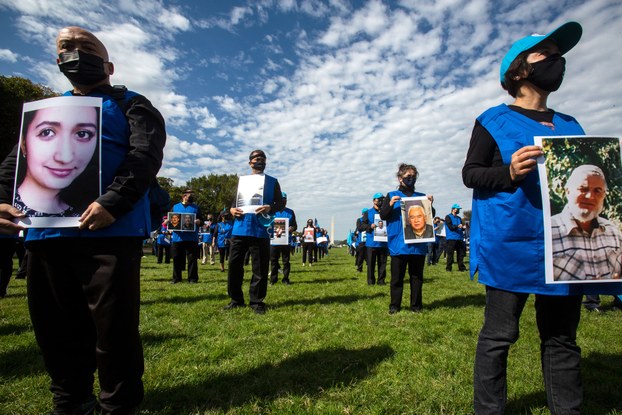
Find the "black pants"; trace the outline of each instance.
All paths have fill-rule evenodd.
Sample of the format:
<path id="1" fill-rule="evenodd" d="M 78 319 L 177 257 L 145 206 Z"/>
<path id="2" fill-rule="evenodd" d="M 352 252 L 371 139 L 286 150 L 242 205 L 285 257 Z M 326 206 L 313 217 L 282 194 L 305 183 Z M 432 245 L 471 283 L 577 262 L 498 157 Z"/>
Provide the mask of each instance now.
<path id="1" fill-rule="evenodd" d="M 13 271 L 13 258 L 17 245 L 17 238 L 0 238 L 0 297 L 4 297 Z"/>
<path id="2" fill-rule="evenodd" d="M 228 260 L 229 256 L 229 246 L 224 246 L 226 247 L 218 247 L 219 257 L 220 264 L 223 264 L 224 266 L 225 260 Z"/>
<path id="3" fill-rule="evenodd" d="M 302 245 L 302 263 L 304 264 L 308 261 L 309 264 L 312 264 L 314 262 L 313 257 L 313 252 L 315 244 L 314 242 L 303 242 Z"/>
<path id="4" fill-rule="evenodd" d="M 390 291 L 391 297 L 390 308 L 399 310 L 401 305 L 406 269 L 408 268 L 410 291 L 410 307 L 411 311 L 420 311 L 422 308 L 422 296 L 423 272 L 425 261 L 425 255 L 399 255 L 397 256 L 391 256 L 391 276 Z"/>
<path id="5" fill-rule="evenodd" d="M 233 236 L 230 241 L 230 249 L 228 279 L 228 293 L 232 302 L 239 304 L 244 304 L 244 297 L 242 289 L 244 270 L 244 258 L 248 250 L 250 253 L 252 268 L 252 275 L 249 292 L 250 302 L 251 307 L 255 305 L 263 305 L 267 293 L 268 273 L 270 257 L 270 240 L 267 238 L 259 238 L 247 236 Z"/>
<path id="6" fill-rule="evenodd" d="M 188 281 L 192 281 L 194 282 L 198 281 L 198 265 L 199 251 L 198 242 L 192 241 L 182 241 L 172 243 L 173 271 L 173 281 L 178 282 L 182 280 L 182 273 L 186 266 L 186 257 L 188 261 Z"/>
<path id="7" fill-rule="evenodd" d="M 290 267 L 290 247 L 286 245 L 280 246 L 270 246 L 270 256 L 271 266 L 270 279 L 272 283 L 276 283 L 278 280 L 279 259 L 282 255 L 283 267 L 283 281 L 289 281 Z"/>
<path id="8" fill-rule="evenodd" d="M 358 272 L 362 272 L 363 264 L 366 260 L 366 245 L 363 243 L 357 244 L 356 251 L 355 264 Z"/>
<path id="9" fill-rule="evenodd" d="M 157 247 L 157 263 L 162 263 L 163 259 L 163 257 L 166 264 L 170 263 L 171 251 L 171 247 L 170 245 L 158 244 Z"/>
<path id="10" fill-rule="evenodd" d="M 386 267 L 388 252 L 387 248 L 382 247 L 374 248 L 368 246 L 366 247 L 367 255 L 367 282 L 370 286 L 376 283 L 375 273 L 376 263 L 378 270 L 378 278 L 377 282 L 381 285 L 385 284 L 386 272 Z"/>
<path id="11" fill-rule="evenodd" d="M 98 370 L 101 405 L 104 411 L 126 413 L 142 401 L 144 393 L 142 379 L 144 368 L 143 352 L 139 334 L 140 268 L 142 253 L 142 239 L 119 238 L 58 238 L 28 243 L 28 272 L 27 281 L 29 310 L 37 342 L 41 350 L 46 369 L 51 378 L 51 389 L 56 409 L 67 409 L 90 399 L 93 394 L 94 372 Z"/>
<path id="12" fill-rule="evenodd" d="M 446 270 L 451 271 L 454 257 L 453 256 L 455 250 L 456 254 L 459 271 L 465 271 L 466 268 L 463 262 L 466 253 L 464 241 L 460 240 L 446 240 L 446 249 L 447 259 Z"/>
<path id="13" fill-rule="evenodd" d="M 581 349 L 576 343 L 576 336 L 581 314 L 581 296 L 556 296 L 536 295 L 535 302 L 536 320 L 540 338 L 540 358 L 548 406 L 552 414 L 580 414 L 583 392 L 580 369 Z M 476 350 L 474 370 L 474 412 L 479 415 L 498 414 L 504 413 L 507 394 L 507 363 L 509 348 L 519 337 L 519 320 L 529 295 L 525 293 L 517 293 L 486 287 L 486 305 L 484 315 L 484 323 L 479 335 Z"/>

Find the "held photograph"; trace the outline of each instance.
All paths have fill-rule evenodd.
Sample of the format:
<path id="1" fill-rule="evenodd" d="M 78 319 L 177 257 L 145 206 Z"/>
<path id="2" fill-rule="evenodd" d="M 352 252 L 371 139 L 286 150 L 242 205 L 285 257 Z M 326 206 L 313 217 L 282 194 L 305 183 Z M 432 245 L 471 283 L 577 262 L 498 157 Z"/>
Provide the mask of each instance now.
<path id="1" fill-rule="evenodd" d="M 537 160 L 541 185 L 544 220 L 546 283 L 622 282 L 622 178 L 622 157 L 619 138 L 590 136 L 535 137 L 535 144 L 543 148 L 544 156 Z"/>
<path id="2" fill-rule="evenodd" d="M 374 224 L 375 226 L 373 232 L 373 240 L 376 242 L 387 242 L 388 240 L 386 225 L 382 219 L 381 219 L 379 214 L 374 214 Z"/>
<path id="3" fill-rule="evenodd" d="M 435 241 L 431 203 L 426 196 L 420 196 L 416 197 L 405 197 L 401 199 L 401 209 L 403 228 L 404 241 L 408 244 L 413 243 L 426 243 Z"/>
<path id="4" fill-rule="evenodd" d="M 273 225 L 273 231 L 271 237 L 271 245 L 289 245 L 289 218 L 274 218 Z"/>
<path id="5" fill-rule="evenodd" d="M 251 175 L 240 176 L 239 179 L 236 200 L 236 207 L 241 209 L 245 213 L 255 213 L 258 207 L 263 206 L 263 194 L 265 179 L 265 175 L 256 174 Z"/>
<path id="6" fill-rule="evenodd" d="M 101 115 L 102 99 L 92 97 L 63 96 L 25 103 L 23 109 L 15 176 L 13 206 L 25 213 L 26 217 L 18 219 L 17 223 L 25 227 L 78 227 L 80 217 L 87 207 L 101 195 L 100 181 Z"/>
<path id="7" fill-rule="evenodd" d="M 168 212 L 167 216 L 168 220 L 168 231 L 187 232 L 194 232 L 196 229 L 196 214 L 194 213 L 172 212 Z"/>

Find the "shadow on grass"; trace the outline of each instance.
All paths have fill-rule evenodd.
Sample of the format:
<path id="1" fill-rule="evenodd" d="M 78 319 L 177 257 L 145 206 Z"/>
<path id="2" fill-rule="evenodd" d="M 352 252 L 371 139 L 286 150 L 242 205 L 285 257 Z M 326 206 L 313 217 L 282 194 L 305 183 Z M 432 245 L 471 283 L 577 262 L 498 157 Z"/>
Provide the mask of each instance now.
<path id="1" fill-rule="evenodd" d="M 303 279 L 298 279 L 294 278 L 292 281 L 293 284 L 318 284 L 333 283 L 337 282 L 357 280 L 358 278 L 354 277 L 350 277 L 332 278 L 329 277 L 325 278 Z"/>
<path id="2" fill-rule="evenodd" d="M 335 349 L 326 349 L 303 353 L 275 364 L 266 364 L 242 373 L 229 374 L 202 380 L 192 384 L 181 384 L 168 388 L 161 388 L 147 392 L 143 409 L 173 414 L 190 413 L 200 413 L 206 410 L 220 410 L 226 412 L 233 408 L 257 401 L 271 401 L 283 395 L 316 396 L 333 387 L 347 387 L 364 379 L 370 375 L 378 364 L 394 355 L 394 350 L 386 344 L 358 350 L 341 348 Z"/>
<path id="3" fill-rule="evenodd" d="M 16 378 L 32 376 L 32 375 L 44 372 L 45 368 L 38 347 L 32 345 L 20 349 L 7 352 L 0 353 L 0 377 L 5 378 Z"/>
<path id="4" fill-rule="evenodd" d="M 473 294 L 469 295 L 455 296 L 434 301 L 427 307 L 431 309 L 440 308 L 454 308 L 474 306 L 485 306 L 486 302 L 485 294 Z"/>
<path id="5" fill-rule="evenodd" d="M 584 392 L 585 413 L 601 414 L 612 413 L 613 409 L 622 412 L 622 378 L 620 375 L 622 372 L 622 360 L 619 354 L 592 353 L 583 357 L 581 363 Z"/>
<path id="6" fill-rule="evenodd" d="M 622 387 L 622 379 L 620 375 L 622 371 L 622 360 L 618 354 L 612 354 L 593 353 L 582 358 L 581 365 L 582 379 L 584 387 L 584 397 L 582 409 L 582 413 L 591 414 L 609 414 L 616 413 L 622 410 L 622 395 L 620 391 Z M 544 391 L 529 394 L 507 402 L 506 413 L 510 414 L 521 413 L 532 413 L 534 408 L 541 408 L 548 413 L 546 396 Z"/>
<path id="7" fill-rule="evenodd" d="M 8 324 L 0 326 L 0 336 L 15 335 L 19 335 L 26 332 L 31 331 L 32 329 L 31 325 L 27 323 L 22 324 Z"/>
<path id="8" fill-rule="evenodd" d="M 186 296 L 186 297 L 177 295 L 168 297 L 160 297 L 155 299 L 145 300 L 141 300 L 141 306 L 149 305 L 166 303 L 171 304 L 176 304 L 193 303 L 202 301 L 213 300 L 228 300 L 229 298 L 226 294 L 220 293 L 222 294 L 208 294 L 196 296 Z"/>
<path id="9" fill-rule="evenodd" d="M 351 295 L 329 296 L 316 298 L 302 299 L 292 299 L 280 302 L 270 303 L 269 307 L 273 309 L 292 306 L 303 305 L 307 306 L 309 305 L 324 304 L 322 305 L 331 304 L 350 304 L 362 300 L 369 300 L 381 297 L 386 297 L 386 294 L 382 293 L 378 293 L 371 295 Z"/>
<path id="10" fill-rule="evenodd" d="M 141 340 L 145 348 L 153 347 L 171 340 L 180 339 L 186 339 L 189 337 L 185 335 L 158 334 L 150 333 L 141 333 Z"/>

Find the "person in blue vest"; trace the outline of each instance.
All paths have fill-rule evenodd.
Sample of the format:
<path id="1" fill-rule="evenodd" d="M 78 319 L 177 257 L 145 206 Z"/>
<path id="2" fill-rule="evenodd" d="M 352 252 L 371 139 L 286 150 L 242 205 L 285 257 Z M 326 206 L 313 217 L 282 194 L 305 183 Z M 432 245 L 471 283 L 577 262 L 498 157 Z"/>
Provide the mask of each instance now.
<path id="1" fill-rule="evenodd" d="M 278 282 L 279 258 L 282 257 L 283 267 L 283 276 L 282 283 L 286 285 L 291 285 L 289 278 L 291 266 L 290 261 L 290 257 L 291 251 L 289 243 L 288 245 L 271 245 L 270 250 L 271 269 L 270 276 L 270 280 L 271 284 L 275 284 Z M 286 207 L 287 200 L 287 196 L 284 191 L 282 195 L 284 202 L 284 208 L 274 214 L 275 218 L 289 218 L 289 237 L 291 241 L 293 232 L 297 231 L 297 226 L 295 212 L 291 209 Z"/>
<path id="2" fill-rule="evenodd" d="M 225 262 L 229 257 L 229 251 L 231 234 L 233 227 L 233 222 L 229 212 L 223 211 L 220 215 L 218 224 L 216 225 L 214 237 L 219 254 L 219 260 L 221 273 L 225 271 Z"/>
<path id="3" fill-rule="evenodd" d="M 236 207 L 235 201 L 230 211 L 234 218 L 230 250 L 228 277 L 228 294 L 231 300 L 225 309 L 231 309 L 245 306 L 242 287 L 244 272 L 244 258 L 247 251 L 251 253 L 252 273 L 249 294 L 249 300 L 250 306 L 256 314 L 264 314 L 266 310 L 265 299 L 267 293 L 268 275 L 270 260 L 270 241 L 267 227 L 258 220 L 258 215 L 273 215 L 284 208 L 285 204 L 279 183 L 277 179 L 264 173 L 267 158 L 263 150 L 253 150 L 249 156 L 249 164 L 252 174 L 261 175 L 265 177 L 263 189 L 263 204 L 253 213 L 244 213 L 242 209 Z"/>
<path id="4" fill-rule="evenodd" d="M 182 195 L 182 201 L 173 206 L 171 212 L 180 213 L 182 217 L 189 213 L 195 215 L 195 221 L 189 225 L 194 225 L 194 230 L 190 231 L 173 230 L 172 235 L 172 245 L 171 252 L 173 260 L 173 272 L 171 284 L 175 284 L 182 281 L 182 273 L 186 266 L 186 260 L 187 258 L 188 283 L 198 283 L 198 278 L 199 238 L 198 225 L 203 224 L 203 219 L 200 207 L 194 203 L 194 191 L 191 189 L 186 189 Z"/>
<path id="5" fill-rule="evenodd" d="M 389 254 L 391 258 L 391 273 L 389 314 L 395 314 L 401 310 L 401 306 L 404 281 L 407 268 L 408 269 L 410 289 L 410 312 L 421 312 L 423 308 L 422 297 L 423 273 L 427 251 L 427 243 L 414 243 L 406 244 L 404 240 L 404 226 L 402 222 L 401 207 L 401 198 L 408 197 L 426 196 L 425 193 L 415 192 L 415 185 L 418 178 L 418 170 L 414 165 L 403 163 L 398 166 L 397 178 L 400 185 L 397 190 L 389 192 L 385 197 L 380 209 L 380 218 L 386 221 Z M 427 196 L 428 200 L 433 201 L 433 196 Z"/>
<path id="6" fill-rule="evenodd" d="M 166 223 L 167 219 L 167 216 L 164 216 L 162 225 L 158 231 L 156 240 L 157 244 L 157 263 L 160 264 L 164 261 L 166 264 L 170 264 L 171 250 L 171 232 L 168 231 Z"/>
<path id="7" fill-rule="evenodd" d="M 386 285 L 386 268 L 388 252 L 387 242 L 374 240 L 375 233 L 374 232 L 377 226 L 375 223 L 375 216 L 380 214 L 379 210 L 384 200 L 384 195 L 378 192 L 374 194 L 372 199 L 373 205 L 367 212 L 367 216 L 363 221 L 364 226 L 367 233 L 366 239 L 367 271 L 367 282 L 369 286 L 375 284 L 382 285 Z M 377 263 L 378 276 L 377 283 L 375 273 Z"/>
<path id="8" fill-rule="evenodd" d="M 302 229 L 302 266 L 305 267 L 307 260 L 310 267 L 314 261 L 313 255 L 313 251 L 316 243 L 316 229 L 314 226 L 313 219 L 308 218 L 306 226 Z"/>
<path id="9" fill-rule="evenodd" d="M 368 208 L 363 208 L 361 212 L 361 217 L 357 218 L 355 225 L 357 232 L 357 241 L 356 248 L 355 265 L 358 273 L 362 273 L 363 269 L 363 264 L 367 262 L 366 240 L 367 234 L 364 222 L 367 216 Z"/>
<path id="10" fill-rule="evenodd" d="M 53 394 L 54 414 L 85 414 L 97 411 L 104 414 L 131 413 L 137 409 L 144 396 L 142 377 L 144 366 L 143 352 L 139 333 L 140 273 L 143 240 L 150 235 L 150 209 L 148 192 L 161 165 L 166 137 L 165 124 L 161 115 L 145 97 L 120 87 L 112 87 L 109 81 L 115 67 L 109 60 L 106 48 L 96 36 L 81 27 L 66 27 L 59 31 L 56 43 L 59 69 L 69 80 L 74 88 L 64 95 L 102 97 L 102 139 L 101 186 L 103 194 L 91 202 L 81 216 L 79 228 L 29 228 L 26 236 L 28 301 L 32 324 L 51 382 L 50 390 Z M 12 219 L 20 216 L 19 211 L 11 206 L 17 151 L 17 146 L 0 167 L 0 233 L 17 233 L 20 227 L 12 223 Z M 92 392 L 96 370 L 99 378 L 99 403 Z"/>
<path id="11" fill-rule="evenodd" d="M 447 257 L 446 268 L 447 271 L 452 271 L 452 267 L 455 251 L 459 271 L 466 271 L 466 268 L 463 262 L 466 252 L 466 247 L 464 239 L 464 231 L 465 227 L 460 216 L 459 215 L 461 208 L 458 204 L 452 204 L 451 211 L 445 218 L 446 238 L 446 253 Z"/>
<path id="12" fill-rule="evenodd" d="M 473 190 L 472 215 L 470 233 L 470 273 L 486 286 L 486 303 L 483 326 L 477 342 L 474 370 L 474 406 L 476 414 L 499 414 L 505 411 L 507 391 L 507 360 L 509 347 L 519 338 L 519 320 L 529 294 L 535 294 L 536 320 L 540 338 L 540 354 L 548 407 L 555 414 L 580 414 L 583 392 L 580 370 L 581 351 L 575 340 L 580 319 L 582 294 L 601 293 L 615 294 L 622 292 L 622 285 L 609 283 L 587 284 L 545 284 L 545 273 L 543 209 L 536 159 L 544 154 L 542 149 L 534 144 L 534 136 L 584 135 L 583 129 L 573 117 L 558 112 L 548 107 L 548 97 L 561 86 L 565 70 L 565 54 L 577 44 L 582 34 L 580 23 L 568 22 L 546 35 L 530 35 L 515 42 L 502 60 L 500 71 L 501 86 L 515 99 L 511 105 L 502 104 L 487 110 L 477 118 L 462 173 L 464 184 Z"/>

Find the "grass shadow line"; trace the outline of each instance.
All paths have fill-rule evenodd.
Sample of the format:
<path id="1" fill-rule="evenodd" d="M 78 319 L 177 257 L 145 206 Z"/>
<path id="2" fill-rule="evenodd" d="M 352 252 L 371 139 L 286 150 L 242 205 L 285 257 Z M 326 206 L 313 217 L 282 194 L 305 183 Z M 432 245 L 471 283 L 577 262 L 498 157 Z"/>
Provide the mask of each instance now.
<path id="1" fill-rule="evenodd" d="M 173 414 L 180 413 L 201 413 L 207 410 L 219 410 L 224 412 L 257 400 L 270 401 L 284 395 L 315 396 L 330 388 L 348 386 L 361 381 L 372 374 L 379 363 L 392 357 L 396 352 L 387 344 L 360 349 L 349 349 L 343 348 L 327 349 L 305 352 L 277 363 L 265 364 L 242 373 L 222 375 L 191 384 L 183 384 L 170 388 L 159 388 L 146 392 L 144 409 Z"/>
<path id="2" fill-rule="evenodd" d="M 371 300 L 377 298 L 384 297 L 388 294 L 382 293 L 377 293 L 370 295 L 350 295 L 328 296 L 304 299 L 290 299 L 283 301 L 269 304 L 269 307 L 273 309 L 284 307 L 303 305 L 307 306 L 320 304 L 324 305 L 329 304 L 350 304 L 362 300 Z"/>
<path id="3" fill-rule="evenodd" d="M 432 302 L 427 306 L 431 309 L 440 308 L 455 308 L 468 307 L 473 306 L 484 307 L 486 303 L 486 299 L 485 294 L 475 294 L 456 296 L 445 298 L 441 300 L 436 300 Z"/>

